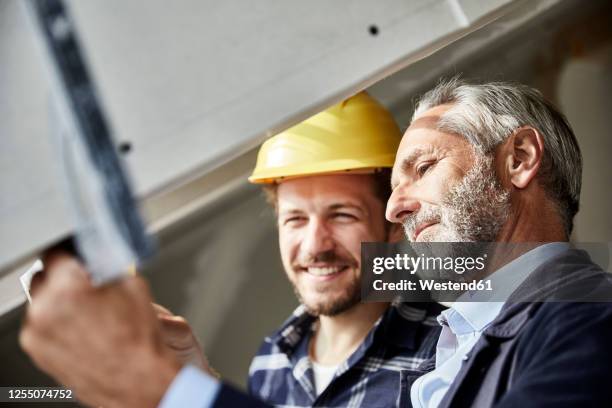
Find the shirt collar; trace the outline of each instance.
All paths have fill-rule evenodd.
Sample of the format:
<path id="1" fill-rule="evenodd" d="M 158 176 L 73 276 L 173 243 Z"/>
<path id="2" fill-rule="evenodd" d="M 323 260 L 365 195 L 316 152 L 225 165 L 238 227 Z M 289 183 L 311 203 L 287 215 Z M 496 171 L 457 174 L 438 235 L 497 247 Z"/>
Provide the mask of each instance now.
<path id="1" fill-rule="evenodd" d="M 384 341 L 389 344 L 410 349 L 415 349 L 419 347 L 419 332 L 418 327 L 423 324 L 435 325 L 435 319 L 445 308 L 437 303 L 433 302 L 425 303 L 397 303 L 392 305 L 387 311 L 383 317 L 377 335 L 381 337 L 380 341 Z"/>
<path id="2" fill-rule="evenodd" d="M 288 319 L 283 323 L 278 331 L 273 335 L 269 337 L 269 342 L 278 346 L 282 351 L 288 355 L 292 354 L 303 338 L 307 334 L 313 329 L 313 326 L 316 322 L 316 317 L 308 313 L 306 307 L 303 305 L 299 305 Z"/>
<path id="3" fill-rule="evenodd" d="M 445 308 L 436 303 L 393 303 L 377 321 L 361 346 L 364 352 L 370 348 L 374 343 L 385 343 L 413 349 L 418 347 L 418 332 L 417 327 L 425 322 L 436 325 L 433 319 Z M 270 342 L 277 345 L 285 354 L 290 355 L 297 351 L 303 339 L 311 333 L 318 318 L 308 313 L 304 305 L 299 305 L 276 333 L 269 338 Z"/>
<path id="4" fill-rule="evenodd" d="M 461 335 L 476 332 L 482 332 L 499 313 L 503 307 L 503 302 L 468 302 L 456 301 L 452 307 L 442 312 L 438 320 L 442 324 L 447 324 L 453 333 L 457 335 Z"/>
<path id="5" fill-rule="evenodd" d="M 488 277 L 494 287 L 499 288 L 500 292 L 496 295 L 497 299 L 507 299 L 533 271 L 546 262 L 556 256 L 568 250 L 571 246 L 566 242 L 554 242 L 541 245 L 523 254 L 507 264 L 503 266 Z"/>
<path id="6" fill-rule="evenodd" d="M 446 323 L 456 335 L 466 334 L 472 332 L 481 332 L 495 319 L 502 309 L 504 302 L 466 301 L 471 295 L 466 293 L 458 298 L 451 308 L 443 311 L 438 320 L 442 324 Z M 555 242 L 541 245 L 527 252 L 500 268 L 488 277 L 494 285 L 503 283 L 508 295 L 516 289 L 527 277 L 532 272 L 545 262 L 570 248 L 569 243 L 565 242 Z"/>

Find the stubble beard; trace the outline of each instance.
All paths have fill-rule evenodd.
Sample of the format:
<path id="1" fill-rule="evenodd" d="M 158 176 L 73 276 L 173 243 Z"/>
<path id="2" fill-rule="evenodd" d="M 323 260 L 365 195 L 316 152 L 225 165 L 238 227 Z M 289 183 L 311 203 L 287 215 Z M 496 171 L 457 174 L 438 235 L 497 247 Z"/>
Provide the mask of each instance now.
<path id="1" fill-rule="evenodd" d="M 361 301 L 361 291 L 360 282 L 357 280 L 353 280 L 348 288 L 346 288 L 340 296 L 332 298 L 328 298 L 322 301 L 316 302 L 307 302 L 301 294 L 296 284 L 293 284 L 293 288 L 297 298 L 302 305 L 304 305 L 308 313 L 314 316 L 320 316 L 320 315 L 332 317 L 340 314 L 350 309 Z M 325 296 L 325 292 L 318 292 L 321 293 Z"/>
<path id="2" fill-rule="evenodd" d="M 405 220 L 403 226 L 407 238 L 411 240 L 416 227 L 424 222 L 439 222 L 442 227 L 442 231 L 429 233 L 426 241 L 433 242 L 494 242 L 510 215 L 510 193 L 503 188 L 496 175 L 492 157 L 477 154 L 475 163 L 462 179 L 448 191 L 439 207 L 430 207 Z"/>
<path id="3" fill-rule="evenodd" d="M 333 287 L 316 289 L 317 293 L 323 300 L 313 302 L 309 301 L 302 295 L 296 279 L 290 279 L 297 298 L 306 308 L 309 313 L 315 316 L 323 315 L 326 316 L 335 316 L 351 308 L 360 302 L 361 298 L 361 284 L 359 276 L 352 275 L 349 284 L 342 288 L 341 293 L 334 296 L 337 289 Z M 301 259 L 301 264 L 307 264 L 311 262 L 323 262 L 331 264 L 338 264 L 347 265 L 353 270 L 341 272 L 344 273 L 351 273 L 359 267 L 358 261 L 347 253 L 339 252 L 335 250 L 330 250 L 315 255 L 311 258 Z"/>

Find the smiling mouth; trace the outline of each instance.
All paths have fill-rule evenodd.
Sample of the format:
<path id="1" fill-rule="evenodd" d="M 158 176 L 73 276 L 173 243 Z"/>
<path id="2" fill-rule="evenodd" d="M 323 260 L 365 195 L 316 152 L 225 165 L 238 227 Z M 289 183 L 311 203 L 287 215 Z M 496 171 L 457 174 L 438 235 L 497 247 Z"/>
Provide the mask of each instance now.
<path id="1" fill-rule="evenodd" d="M 314 266 L 299 268 L 304 272 L 308 273 L 310 275 L 318 277 L 326 277 L 334 275 L 342 272 L 349 267 L 346 265 L 335 265 L 331 266 Z"/>
<path id="2" fill-rule="evenodd" d="M 413 242 L 417 241 L 417 239 L 422 232 L 426 229 L 434 225 L 438 224 L 438 222 L 431 222 L 422 224 L 419 227 L 418 226 L 414 234 L 413 241 Z"/>

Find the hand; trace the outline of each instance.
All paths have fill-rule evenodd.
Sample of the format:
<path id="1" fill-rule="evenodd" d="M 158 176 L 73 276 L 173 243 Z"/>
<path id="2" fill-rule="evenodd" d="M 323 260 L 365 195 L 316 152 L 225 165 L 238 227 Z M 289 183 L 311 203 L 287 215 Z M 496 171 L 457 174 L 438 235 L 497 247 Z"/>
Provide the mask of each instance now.
<path id="1" fill-rule="evenodd" d="M 188 322 L 183 317 L 175 315 L 163 306 L 154 303 L 153 307 L 159 321 L 161 329 L 162 339 L 164 343 L 174 354 L 181 364 L 192 364 L 199 367 L 206 372 L 218 378 L 217 372 L 209 366 L 207 359 L 202 350 L 202 348 L 194 334 Z"/>
<path id="2" fill-rule="evenodd" d="M 130 277 L 102 287 L 93 287 L 86 272 L 76 259 L 63 252 L 54 252 L 46 257 L 44 276 L 38 279 L 32 294 L 33 300 L 27 311 L 20 335 L 20 344 L 37 366 L 64 385 L 73 390 L 78 399 L 89 405 L 112 407 L 155 407 L 182 366 L 174 355 L 164 346 L 159 324 L 151 306 L 151 297 L 145 282 L 140 277 Z"/>

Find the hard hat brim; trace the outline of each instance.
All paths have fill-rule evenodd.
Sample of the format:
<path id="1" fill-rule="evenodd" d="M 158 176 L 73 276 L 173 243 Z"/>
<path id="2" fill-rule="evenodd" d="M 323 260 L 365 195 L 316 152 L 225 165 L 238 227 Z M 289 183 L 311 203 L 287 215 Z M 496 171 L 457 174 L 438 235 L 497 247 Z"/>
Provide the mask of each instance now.
<path id="1" fill-rule="evenodd" d="M 249 182 L 256 184 L 266 184 L 277 183 L 285 180 L 290 179 L 320 175 L 345 174 L 349 174 L 361 173 L 359 174 L 373 173 L 383 168 L 392 168 L 395 156 L 388 156 L 383 158 L 379 157 L 372 157 L 368 162 L 352 160 L 343 160 L 331 161 L 324 163 L 291 166 L 291 168 L 285 167 L 266 169 L 266 171 L 260 171 L 248 178 Z"/>

